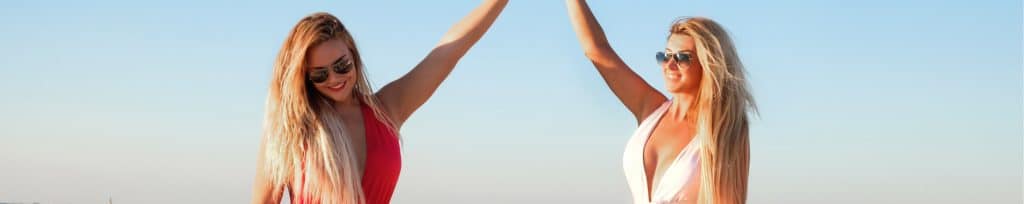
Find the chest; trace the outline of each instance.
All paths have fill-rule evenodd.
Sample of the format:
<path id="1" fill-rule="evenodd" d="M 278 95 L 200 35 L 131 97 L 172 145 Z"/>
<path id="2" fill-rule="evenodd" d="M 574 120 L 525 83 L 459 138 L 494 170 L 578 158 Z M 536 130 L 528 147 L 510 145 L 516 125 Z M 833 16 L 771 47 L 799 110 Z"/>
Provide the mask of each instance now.
<path id="1" fill-rule="evenodd" d="M 656 186 L 661 177 L 665 174 L 666 170 L 674 163 L 680 153 L 692 140 L 695 135 L 695 128 L 691 125 L 683 123 L 673 123 L 660 120 L 653 130 L 643 149 L 645 172 L 647 176 L 652 182 L 648 185 Z"/>
<path id="2" fill-rule="evenodd" d="M 350 143 L 348 145 L 353 148 L 353 152 L 356 159 L 356 164 L 359 165 L 357 169 L 362 169 L 365 164 L 367 152 L 367 142 L 365 123 L 364 118 L 361 113 L 357 112 L 353 113 L 345 113 L 341 114 L 341 120 L 344 126 L 344 134 L 339 136 L 348 137 L 347 139 Z M 336 144 L 340 146 L 345 144 Z"/>

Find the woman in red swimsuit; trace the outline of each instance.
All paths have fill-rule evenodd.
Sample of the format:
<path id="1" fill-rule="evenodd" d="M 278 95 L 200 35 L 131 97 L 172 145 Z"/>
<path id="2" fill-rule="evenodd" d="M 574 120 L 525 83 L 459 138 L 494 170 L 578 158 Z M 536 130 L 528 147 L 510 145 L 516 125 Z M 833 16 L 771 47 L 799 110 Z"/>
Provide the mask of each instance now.
<path id="1" fill-rule="evenodd" d="M 292 204 L 317 203 L 389 203 L 395 188 L 401 167 L 401 154 L 398 131 L 407 118 L 428 99 L 452 70 L 458 61 L 484 34 L 507 4 L 507 0 L 486 0 L 482 4 L 449 30 L 433 50 L 407 74 L 374 92 L 368 84 L 364 67 L 354 41 L 349 32 L 337 18 L 327 13 L 314 13 L 300 20 L 286 39 L 275 62 L 266 107 L 264 129 L 253 193 L 253 203 L 279 203 L 284 193 L 288 192 Z"/>

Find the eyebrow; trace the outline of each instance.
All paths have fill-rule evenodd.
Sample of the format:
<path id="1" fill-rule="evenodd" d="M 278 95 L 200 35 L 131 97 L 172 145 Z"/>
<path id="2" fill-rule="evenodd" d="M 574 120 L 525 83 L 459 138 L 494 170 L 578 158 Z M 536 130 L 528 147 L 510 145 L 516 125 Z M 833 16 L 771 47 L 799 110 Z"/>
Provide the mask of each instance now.
<path id="1" fill-rule="evenodd" d="M 326 66 L 332 66 L 338 64 L 339 64 L 345 61 L 350 61 L 348 55 L 343 55 L 333 62 Z M 324 66 L 321 66 L 317 67 L 311 67 L 314 69 L 318 69 L 325 68 Z"/>

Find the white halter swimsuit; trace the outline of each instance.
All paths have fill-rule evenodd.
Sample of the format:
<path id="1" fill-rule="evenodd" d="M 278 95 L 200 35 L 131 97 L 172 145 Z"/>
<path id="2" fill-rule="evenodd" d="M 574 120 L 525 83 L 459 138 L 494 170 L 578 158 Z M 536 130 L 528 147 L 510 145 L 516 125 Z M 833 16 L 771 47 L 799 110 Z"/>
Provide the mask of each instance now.
<path id="1" fill-rule="evenodd" d="M 641 123 L 627 144 L 625 149 L 623 163 L 625 173 L 633 198 L 633 204 L 646 204 L 650 203 L 665 204 L 696 203 L 699 184 L 699 137 L 695 137 L 687 146 L 682 149 L 667 169 L 665 169 L 658 181 L 650 180 L 656 185 L 651 185 L 652 192 L 648 201 L 647 178 L 644 161 L 644 150 L 647 142 L 657 124 L 668 108 L 671 101 L 666 101 L 643 121 Z"/>

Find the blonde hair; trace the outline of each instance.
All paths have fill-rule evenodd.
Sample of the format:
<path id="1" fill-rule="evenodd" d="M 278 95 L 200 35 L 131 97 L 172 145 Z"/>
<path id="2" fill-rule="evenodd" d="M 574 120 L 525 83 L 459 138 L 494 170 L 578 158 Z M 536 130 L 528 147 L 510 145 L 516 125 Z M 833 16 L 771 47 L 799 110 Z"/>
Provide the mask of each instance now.
<path id="1" fill-rule="evenodd" d="M 749 168 L 749 147 L 748 110 L 757 111 L 748 87 L 744 68 L 740 61 L 733 43 L 724 28 L 710 19 L 699 17 L 677 19 L 671 26 L 670 35 L 679 34 L 690 36 L 695 43 L 697 59 L 701 62 L 703 72 L 695 104 L 697 115 L 697 135 L 701 140 L 700 161 L 700 192 L 698 197 L 700 203 L 725 204 L 746 203 Z"/>
<path id="2" fill-rule="evenodd" d="M 352 94 L 353 100 L 360 100 L 372 109 L 375 115 L 394 131 L 396 128 L 392 120 L 382 111 L 379 101 L 375 96 L 363 71 L 364 66 L 352 37 L 340 21 L 329 13 L 317 12 L 302 18 L 293 28 L 283 44 L 274 64 L 266 105 L 263 136 L 264 144 L 261 150 L 265 160 L 266 171 L 274 186 L 286 185 L 299 176 L 305 176 L 305 183 L 300 186 L 303 192 L 295 192 L 293 196 L 312 199 L 319 203 L 364 203 L 361 185 L 361 171 L 358 167 L 351 140 L 345 134 L 344 123 L 332 105 L 332 100 L 320 94 L 307 79 L 307 58 L 310 49 L 326 41 L 335 39 L 342 40 L 348 47 L 354 62 L 357 80 Z"/>

